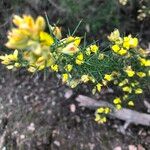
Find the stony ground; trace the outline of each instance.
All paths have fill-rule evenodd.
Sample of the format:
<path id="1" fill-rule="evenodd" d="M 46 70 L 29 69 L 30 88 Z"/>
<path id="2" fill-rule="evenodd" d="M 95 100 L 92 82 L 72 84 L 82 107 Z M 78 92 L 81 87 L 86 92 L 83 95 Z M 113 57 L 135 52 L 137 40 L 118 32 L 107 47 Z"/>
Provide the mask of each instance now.
<path id="1" fill-rule="evenodd" d="M 4 150 L 72 150 L 112 150 L 116 148 L 122 148 L 122 150 L 134 150 L 134 145 L 139 147 L 139 150 L 145 150 L 140 148 L 150 149 L 150 133 L 149 129 L 141 126 L 130 126 L 127 130 L 127 134 L 123 135 L 117 131 L 118 127 L 124 123 L 117 120 L 111 120 L 105 125 L 99 125 L 94 122 L 94 116 L 92 111 L 83 108 L 79 108 L 77 104 L 74 99 L 78 92 L 74 93 L 72 97 L 66 100 L 66 93 L 69 89 L 63 86 L 59 86 L 58 81 L 53 75 L 48 75 L 47 80 L 43 81 L 43 74 L 35 75 L 31 76 L 24 71 L 20 71 L 19 73 L 7 71 L 4 67 L 0 67 L 1 71 L 0 76 L 0 138 L 1 136 L 0 147 Z"/>

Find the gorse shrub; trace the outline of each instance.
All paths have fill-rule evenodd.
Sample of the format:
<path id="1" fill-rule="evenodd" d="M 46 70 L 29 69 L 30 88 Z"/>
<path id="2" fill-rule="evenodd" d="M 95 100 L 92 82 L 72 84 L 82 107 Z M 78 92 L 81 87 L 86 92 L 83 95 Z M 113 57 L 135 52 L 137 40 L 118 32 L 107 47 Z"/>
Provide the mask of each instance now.
<path id="1" fill-rule="evenodd" d="M 150 62 L 149 58 L 147 51 L 143 50 L 139 45 L 138 38 L 131 36 L 133 35 L 122 36 L 117 28 L 108 36 L 109 45 L 105 48 L 101 48 L 95 41 L 91 44 L 86 44 L 86 37 L 81 37 L 75 36 L 76 28 L 73 33 L 69 33 L 65 38 L 62 37 L 61 28 L 55 25 L 50 25 L 46 15 L 49 31 L 49 33 L 45 32 L 46 23 L 44 18 L 40 16 L 34 20 L 31 16 L 27 15 L 23 15 L 22 17 L 15 15 L 13 21 L 15 27 L 11 29 L 8 33 L 8 41 L 6 44 L 7 47 L 15 51 L 11 54 L 6 54 L 0 57 L 2 65 L 3 63 L 9 69 L 13 69 L 26 68 L 30 72 L 34 73 L 40 71 L 46 70 L 50 70 L 55 72 L 61 75 L 62 83 L 74 88 L 82 84 L 90 84 L 92 88 L 91 91 L 94 95 L 97 92 L 101 92 L 102 87 L 109 87 L 111 84 L 119 88 L 121 92 L 119 97 L 114 97 L 112 102 L 118 110 L 122 108 L 122 106 L 130 107 L 134 106 L 135 101 L 139 94 L 142 94 L 149 82 L 150 70 Z M 112 108 L 104 107 L 100 107 L 96 112 L 96 121 L 102 123 L 106 122 L 106 115 L 110 113 Z"/>

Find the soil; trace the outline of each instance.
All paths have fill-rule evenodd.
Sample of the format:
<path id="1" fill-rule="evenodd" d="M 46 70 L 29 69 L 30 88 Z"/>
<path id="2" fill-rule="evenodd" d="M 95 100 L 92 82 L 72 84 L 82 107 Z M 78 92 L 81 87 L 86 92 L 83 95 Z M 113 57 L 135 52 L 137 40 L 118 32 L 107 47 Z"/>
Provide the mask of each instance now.
<path id="1" fill-rule="evenodd" d="M 1 74 L 0 75 L 0 150 L 72 150 L 133 150 L 132 146 L 140 147 L 137 150 L 150 150 L 150 132 L 149 128 L 141 126 L 131 125 L 127 128 L 125 136 L 117 130 L 125 123 L 118 120 L 109 120 L 105 125 L 97 124 L 94 120 L 94 112 L 88 109 L 79 107 L 75 99 L 78 94 L 83 93 L 89 95 L 84 88 L 73 91 L 73 95 L 68 99 L 64 96 L 70 89 L 65 86 L 60 86 L 59 80 L 50 73 L 45 80 L 43 73 L 32 75 L 23 70 L 11 72 L 0 65 Z M 11 14 L 20 14 L 27 13 L 36 15 L 44 15 L 44 12 L 47 12 L 51 19 L 55 21 L 59 18 L 55 19 L 58 13 L 53 7 L 53 12 L 49 3 L 44 4 L 43 1 L 37 0 L 28 0 L 24 1 L 20 0 L 0 0 L 0 16 L 1 20 L 0 31 L 1 29 L 0 38 L 0 46 L 1 52 L 7 48 L 2 45 L 6 42 L 6 33 L 11 24 Z M 19 1 L 20 5 L 16 5 L 17 1 Z M 147 29 L 143 27 L 147 33 Z"/>
<path id="2" fill-rule="evenodd" d="M 6 148 L 8 150 L 86 150 L 112 150 L 118 146 L 124 150 L 128 150 L 128 145 L 142 145 L 146 150 L 150 149 L 150 131 L 145 127 L 132 125 L 126 130 L 126 135 L 120 134 L 117 130 L 119 126 L 123 125 L 123 122 L 116 120 L 109 120 L 106 124 L 102 125 L 97 124 L 94 120 L 94 115 L 93 111 L 79 107 L 75 101 L 75 98 L 79 92 L 74 93 L 72 97 L 68 99 L 65 98 L 65 93 L 69 90 L 68 87 L 58 85 L 59 81 L 50 74 L 48 75 L 46 80 L 44 82 L 44 78 L 43 74 L 36 74 L 32 76 L 23 70 L 19 72 L 11 72 L 7 70 L 1 66 L 0 83 L 0 132 L 1 138 L 5 133 L 3 148 Z M 70 108 L 74 103 L 76 106 L 75 112 L 70 110 Z"/>

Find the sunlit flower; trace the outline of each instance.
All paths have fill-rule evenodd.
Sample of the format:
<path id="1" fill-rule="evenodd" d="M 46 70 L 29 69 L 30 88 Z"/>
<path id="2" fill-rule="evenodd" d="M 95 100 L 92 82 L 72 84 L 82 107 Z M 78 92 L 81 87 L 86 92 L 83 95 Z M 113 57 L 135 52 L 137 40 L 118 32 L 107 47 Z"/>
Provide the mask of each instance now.
<path id="1" fill-rule="evenodd" d="M 111 81 L 113 78 L 111 74 L 105 74 L 104 79 L 108 81 Z"/>
<path id="2" fill-rule="evenodd" d="M 81 77 L 81 81 L 84 83 L 86 83 L 90 80 L 89 75 L 82 75 Z"/>
<path id="3" fill-rule="evenodd" d="M 69 64 L 65 66 L 65 70 L 69 72 L 71 72 L 73 67 L 71 64 Z"/>
<path id="4" fill-rule="evenodd" d="M 51 36 L 47 33 L 42 31 L 41 33 L 40 31 L 40 40 L 41 44 L 48 46 L 50 46 L 54 43 L 54 39 L 51 37 L 53 36 Z"/>
<path id="5" fill-rule="evenodd" d="M 126 86 L 121 89 L 125 92 L 127 92 L 131 93 L 132 92 L 132 88 L 128 86 Z"/>
<path id="6" fill-rule="evenodd" d="M 2 59 L 1 63 L 7 66 L 8 69 L 13 69 L 14 67 L 18 67 L 16 68 L 20 67 L 20 64 L 16 61 L 18 61 L 18 50 L 15 50 L 13 54 L 8 54 L 10 55 L 5 54 L 4 56 L 0 56 L 1 61 Z"/>
<path id="7" fill-rule="evenodd" d="M 98 83 L 96 86 L 98 92 L 100 92 L 102 87 L 102 84 Z"/>
<path id="8" fill-rule="evenodd" d="M 116 97 L 113 101 L 114 105 L 115 104 L 121 103 L 121 99 L 118 97 Z"/>
<path id="9" fill-rule="evenodd" d="M 142 72 L 137 72 L 136 74 L 141 78 L 145 77 L 146 75 L 146 73 Z"/>
<path id="10" fill-rule="evenodd" d="M 52 32 L 57 39 L 61 39 L 62 37 L 61 28 L 56 26 L 51 26 L 51 28 Z"/>
<path id="11" fill-rule="evenodd" d="M 118 105 L 115 105 L 117 110 L 123 109 L 121 108 L 123 107 L 119 104 L 116 104 Z"/>
<path id="12" fill-rule="evenodd" d="M 84 62 L 84 58 L 82 53 L 79 53 L 76 58 L 76 64 L 80 65 Z"/>
<path id="13" fill-rule="evenodd" d="M 109 40 L 114 42 L 118 40 L 120 37 L 120 33 L 118 29 L 115 29 L 108 37 Z"/>
<path id="14" fill-rule="evenodd" d="M 134 106 L 134 102 L 130 100 L 128 103 L 129 106 Z"/>
<path id="15" fill-rule="evenodd" d="M 97 52 L 99 48 L 98 46 L 94 44 L 95 45 L 90 45 L 89 48 L 91 52 L 96 53 L 97 53 Z"/>
<path id="16" fill-rule="evenodd" d="M 133 77 L 135 75 L 135 71 L 132 70 L 131 66 L 128 66 L 124 71 L 126 72 L 129 77 Z"/>
<path id="17" fill-rule="evenodd" d="M 62 81 L 63 83 L 67 82 L 68 78 L 69 80 L 69 75 L 67 73 L 63 73 L 65 74 L 62 74 Z"/>
<path id="18" fill-rule="evenodd" d="M 146 60 L 145 58 L 139 58 L 139 60 L 141 64 L 142 65 L 147 67 L 150 66 L 150 60 Z"/>
<path id="19" fill-rule="evenodd" d="M 26 48 L 29 40 L 37 40 L 39 39 L 39 35 L 41 31 L 44 31 L 45 27 L 45 22 L 44 18 L 40 16 L 35 20 L 30 16 L 26 15 L 22 15 L 24 16 L 22 17 L 15 15 L 13 21 L 13 22 L 17 27 L 18 28 L 13 28 L 12 30 L 8 32 L 8 43 L 7 41 L 6 46 L 9 48 L 16 49 L 22 49 Z"/>
<path id="20" fill-rule="evenodd" d="M 117 53 L 118 53 L 118 52 L 120 49 L 121 48 L 117 45 L 114 45 L 111 47 L 114 52 Z"/>
<path id="21" fill-rule="evenodd" d="M 143 93 L 143 90 L 141 88 L 137 88 L 135 91 L 135 94 L 139 94 Z"/>
<path id="22" fill-rule="evenodd" d="M 71 43 L 70 43 L 65 47 L 62 49 L 61 48 L 61 53 L 67 54 L 70 55 L 77 53 L 79 50 L 79 49 L 73 42 Z"/>
<path id="23" fill-rule="evenodd" d="M 58 66 L 59 65 L 55 64 L 51 66 L 51 68 L 53 71 L 58 72 Z"/>

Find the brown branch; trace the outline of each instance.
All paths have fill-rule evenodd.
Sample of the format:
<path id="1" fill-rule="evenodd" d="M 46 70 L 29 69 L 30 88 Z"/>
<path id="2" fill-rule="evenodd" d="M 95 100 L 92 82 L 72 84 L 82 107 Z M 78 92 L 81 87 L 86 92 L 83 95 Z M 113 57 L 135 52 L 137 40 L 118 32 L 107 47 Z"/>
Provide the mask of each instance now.
<path id="1" fill-rule="evenodd" d="M 120 110 L 116 110 L 114 106 L 111 104 L 107 102 L 103 101 L 97 101 L 93 99 L 86 96 L 80 95 L 76 98 L 76 101 L 78 101 L 80 106 L 82 106 L 92 109 L 97 109 L 98 107 L 105 106 L 112 108 L 113 110 L 110 114 L 110 116 L 114 117 L 129 123 L 138 124 L 146 126 L 150 126 L 150 115 L 148 114 L 142 113 L 132 110 L 124 108 L 123 108 Z"/>

